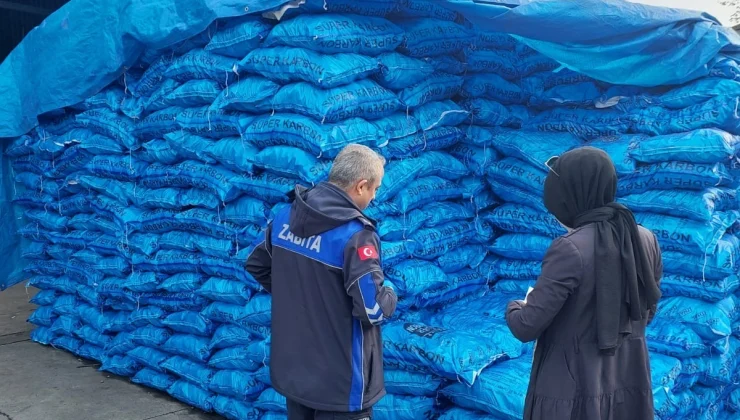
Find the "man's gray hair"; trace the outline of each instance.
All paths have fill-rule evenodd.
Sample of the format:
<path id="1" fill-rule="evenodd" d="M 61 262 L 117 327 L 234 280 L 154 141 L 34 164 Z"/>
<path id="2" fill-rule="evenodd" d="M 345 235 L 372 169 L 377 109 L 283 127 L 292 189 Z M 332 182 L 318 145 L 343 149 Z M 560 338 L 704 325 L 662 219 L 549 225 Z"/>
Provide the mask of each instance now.
<path id="1" fill-rule="evenodd" d="M 356 183 L 362 180 L 367 180 L 372 184 L 376 182 L 381 176 L 386 161 L 384 157 L 380 155 L 368 147 L 358 144 L 350 144 L 342 149 L 335 159 L 332 165 L 329 176 L 329 182 L 343 189 L 350 188 Z"/>

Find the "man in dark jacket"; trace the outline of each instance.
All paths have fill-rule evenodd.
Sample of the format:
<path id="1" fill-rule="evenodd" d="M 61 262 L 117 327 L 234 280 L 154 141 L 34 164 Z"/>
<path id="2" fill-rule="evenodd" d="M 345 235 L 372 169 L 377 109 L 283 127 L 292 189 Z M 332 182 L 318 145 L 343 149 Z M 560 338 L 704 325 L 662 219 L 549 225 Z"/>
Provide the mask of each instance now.
<path id="1" fill-rule="evenodd" d="M 296 187 L 291 206 L 278 214 L 266 229 L 263 240 L 248 258 L 246 268 L 272 296 L 271 379 L 273 387 L 288 399 L 288 419 L 369 419 L 372 415 L 372 406 L 385 395 L 383 375 L 382 345 L 379 324 L 395 312 L 397 298 L 393 290 L 385 286 L 380 257 L 380 243 L 374 222 L 362 213 L 374 198 L 384 175 L 384 159 L 369 148 L 359 145 L 349 145 L 340 152 L 333 163 L 328 182 L 322 183 L 311 189 Z"/>

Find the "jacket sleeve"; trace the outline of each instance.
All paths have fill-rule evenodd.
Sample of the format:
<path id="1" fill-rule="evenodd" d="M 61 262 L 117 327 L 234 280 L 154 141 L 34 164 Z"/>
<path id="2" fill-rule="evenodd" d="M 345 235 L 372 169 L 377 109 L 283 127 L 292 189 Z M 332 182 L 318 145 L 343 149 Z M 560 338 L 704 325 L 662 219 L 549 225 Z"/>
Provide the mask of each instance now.
<path id="1" fill-rule="evenodd" d="M 378 325 L 394 314 L 397 302 L 397 296 L 392 289 L 384 285 L 384 275 L 381 267 L 379 239 L 376 233 L 368 229 L 363 229 L 352 237 L 344 249 L 344 278 L 346 291 L 353 301 L 353 316 L 358 319 L 366 326 Z"/>
<path id="2" fill-rule="evenodd" d="M 514 336 L 523 342 L 530 342 L 538 339 L 551 323 L 569 297 L 577 287 L 583 271 L 583 264 L 580 253 L 572 242 L 566 238 L 561 238 L 552 243 L 543 261 L 541 274 L 529 295 L 526 304 L 520 301 L 510 302 L 507 309 L 506 318 L 507 323 Z"/>
<path id="3" fill-rule="evenodd" d="M 245 268 L 268 293 L 271 293 L 271 277 L 272 255 L 272 248 L 270 238 L 271 236 L 272 224 L 269 224 L 267 228 L 262 232 L 260 237 L 256 240 L 257 244 L 247 259 Z"/>

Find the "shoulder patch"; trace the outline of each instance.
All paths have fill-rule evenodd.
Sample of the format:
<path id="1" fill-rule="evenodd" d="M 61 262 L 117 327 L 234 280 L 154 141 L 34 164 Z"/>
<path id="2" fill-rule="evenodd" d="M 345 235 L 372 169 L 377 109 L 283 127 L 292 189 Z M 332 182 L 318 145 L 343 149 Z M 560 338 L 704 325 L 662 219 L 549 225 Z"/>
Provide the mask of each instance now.
<path id="1" fill-rule="evenodd" d="M 361 261 L 371 259 L 378 259 L 379 255 L 377 249 L 372 245 L 363 246 L 358 248 L 358 255 Z"/>

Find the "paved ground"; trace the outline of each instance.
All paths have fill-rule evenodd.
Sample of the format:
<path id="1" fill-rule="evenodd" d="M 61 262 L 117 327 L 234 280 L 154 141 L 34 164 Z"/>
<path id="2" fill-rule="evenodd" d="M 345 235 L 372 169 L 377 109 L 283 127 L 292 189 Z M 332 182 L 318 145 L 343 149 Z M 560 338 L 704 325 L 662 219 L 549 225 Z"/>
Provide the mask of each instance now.
<path id="1" fill-rule="evenodd" d="M 223 418 L 202 413 L 183 404 L 162 393 L 130 383 L 127 379 L 97 371 L 98 365 L 78 358 L 68 352 L 41 345 L 30 341 L 29 333 L 33 326 L 25 321 L 36 306 L 27 302 L 37 290 L 27 290 L 22 284 L 0 293 L 0 420 L 214 420 Z"/>

